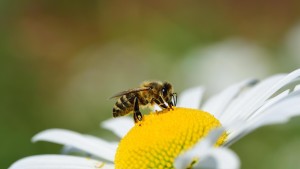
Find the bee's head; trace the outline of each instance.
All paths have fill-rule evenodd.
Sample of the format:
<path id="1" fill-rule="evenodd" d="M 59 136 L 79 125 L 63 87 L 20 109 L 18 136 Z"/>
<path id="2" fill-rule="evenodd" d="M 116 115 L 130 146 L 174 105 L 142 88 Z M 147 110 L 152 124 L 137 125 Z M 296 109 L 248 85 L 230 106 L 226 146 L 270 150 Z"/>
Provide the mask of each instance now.
<path id="1" fill-rule="evenodd" d="M 149 94 L 155 98 L 162 97 L 167 104 L 171 107 L 172 106 L 176 106 L 177 101 L 177 97 L 176 93 L 173 93 L 173 88 L 171 84 L 167 82 L 162 82 L 164 83 L 157 81 L 154 81 L 150 82 L 145 82 L 141 85 L 144 87 L 148 87 L 150 90 L 149 89 Z"/>
<path id="2" fill-rule="evenodd" d="M 161 89 L 161 94 L 164 100 L 171 106 L 176 106 L 177 98 L 176 93 L 173 93 L 173 88 L 171 84 L 167 82 L 164 82 Z"/>

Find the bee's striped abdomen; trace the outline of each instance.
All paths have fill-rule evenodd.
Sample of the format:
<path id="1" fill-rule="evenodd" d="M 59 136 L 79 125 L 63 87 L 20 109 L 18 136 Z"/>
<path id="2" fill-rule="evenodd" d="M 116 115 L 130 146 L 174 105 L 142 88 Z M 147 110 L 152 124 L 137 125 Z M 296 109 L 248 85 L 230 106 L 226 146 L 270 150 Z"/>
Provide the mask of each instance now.
<path id="1" fill-rule="evenodd" d="M 124 95 L 119 98 L 113 108 L 113 117 L 123 116 L 127 114 L 131 111 L 133 111 L 133 106 L 134 98 L 136 97 L 135 94 L 131 93 L 130 94 Z"/>

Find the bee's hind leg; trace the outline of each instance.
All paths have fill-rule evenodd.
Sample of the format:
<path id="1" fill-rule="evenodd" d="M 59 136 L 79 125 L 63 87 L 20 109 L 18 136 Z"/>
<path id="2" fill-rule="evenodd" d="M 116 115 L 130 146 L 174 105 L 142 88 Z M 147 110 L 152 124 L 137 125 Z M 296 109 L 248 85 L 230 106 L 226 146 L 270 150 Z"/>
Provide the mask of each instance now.
<path id="1" fill-rule="evenodd" d="M 142 121 L 143 114 L 142 116 L 142 114 L 139 110 L 139 108 L 138 97 L 135 97 L 134 102 L 134 111 L 133 115 L 135 123 L 140 122 L 138 121 Z"/>

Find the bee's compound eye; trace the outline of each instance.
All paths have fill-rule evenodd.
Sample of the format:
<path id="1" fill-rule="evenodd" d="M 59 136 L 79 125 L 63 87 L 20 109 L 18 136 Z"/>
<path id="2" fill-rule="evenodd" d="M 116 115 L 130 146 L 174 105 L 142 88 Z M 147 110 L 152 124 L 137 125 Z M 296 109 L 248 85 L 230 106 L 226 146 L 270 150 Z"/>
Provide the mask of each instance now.
<path id="1" fill-rule="evenodd" d="M 164 88 L 162 88 L 162 93 L 165 97 L 167 94 L 167 90 Z"/>

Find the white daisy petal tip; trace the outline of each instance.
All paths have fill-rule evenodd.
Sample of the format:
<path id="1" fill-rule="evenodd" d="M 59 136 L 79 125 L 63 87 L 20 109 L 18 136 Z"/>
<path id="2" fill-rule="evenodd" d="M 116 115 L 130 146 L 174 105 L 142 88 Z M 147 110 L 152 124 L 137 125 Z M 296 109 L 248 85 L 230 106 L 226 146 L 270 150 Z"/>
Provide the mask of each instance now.
<path id="1" fill-rule="evenodd" d="M 111 164 L 102 162 L 87 158 L 71 156 L 63 155 L 39 155 L 35 156 L 30 156 L 19 160 L 12 164 L 8 169 L 76 169 L 93 169 L 97 168 L 106 169 L 113 169 L 115 165 Z"/>
<path id="2" fill-rule="evenodd" d="M 204 91 L 204 87 L 201 86 L 192 88 L 186 90 L 181 93 L 180 94 L 178 100 L 177 106 L 179 107 L 183 107 L 190 108 L 198 109 L 200 106 Z"/>
<path id="3" fill-rule="evenodd" d="M 110 130 L 119 137 L 121 138 L 125 136 L 130 129 L 134 126 L 134 122 L 132 118 L 125 116 L 123 117 L 113 118 L 105 121 L 101 123 L 100 122 L 100 126 L 106 129 Z"/>
<path id="4" fill-rule="evenodd" d="M 43 131 L 42 131 L 38 133 L 32 137 L 31 142 L 36 143 L 34 142 L 43 141 L 47 141 L 48 134 L 52 135 L 50 134 L 53 133 L 57 131 L 66 131 L 68 130 L 60 129 L 48 129 Z"/>
<path id="5" fill-rule="evenodd" d="M 93 155 L 109 161 L 114 161 L 115 152 L 117 148 L 116 145 L 106 141 L 99 138 L 83 135 L 82 134 L 67 130 L 63 129 L 48 129 L 35 135 L 32 139 L 33 142 L 40 141 L 46 141 L 59 144 L 70 146 L 82 151 Z"/>

